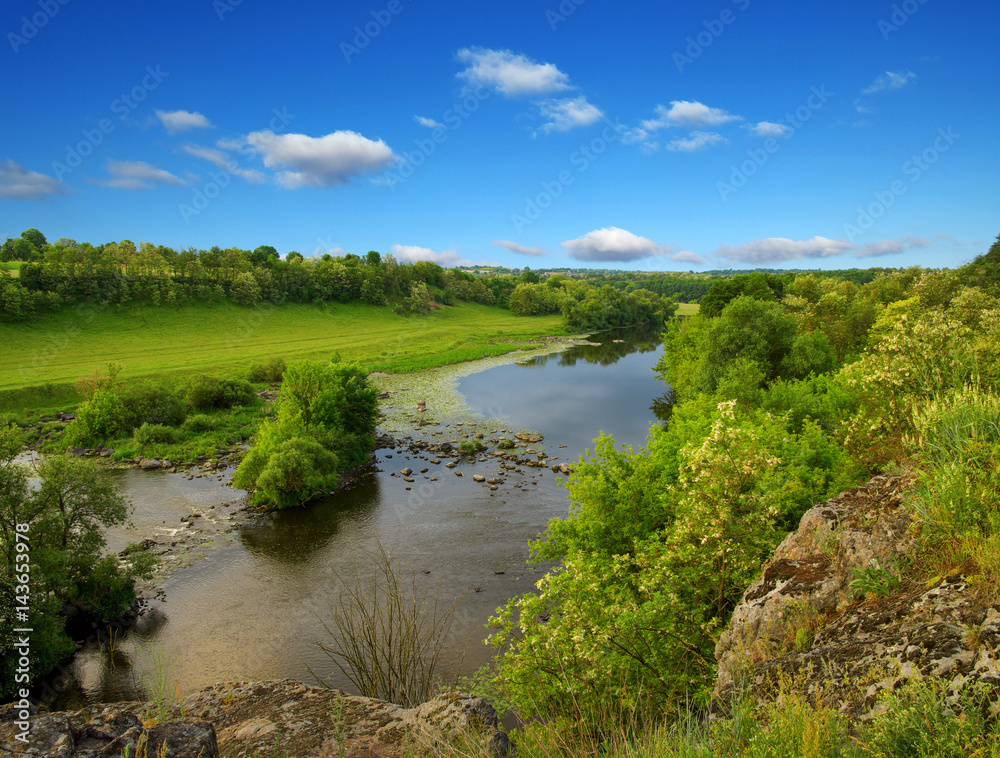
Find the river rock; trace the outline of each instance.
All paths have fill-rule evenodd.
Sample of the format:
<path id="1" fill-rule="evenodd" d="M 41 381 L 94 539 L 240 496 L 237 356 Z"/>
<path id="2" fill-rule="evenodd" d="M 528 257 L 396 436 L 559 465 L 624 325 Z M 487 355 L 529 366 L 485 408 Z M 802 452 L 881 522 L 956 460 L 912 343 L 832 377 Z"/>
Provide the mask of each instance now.
<path id="1" fill-rule="evenodd" d="M 919 582 L 898 567 L 914 549 L 915 539 L 903 501 L 913 482 L 907 474 L 882 475 L 810 509 L 763 567 L 761 575 L 746 591 L 716 647 L 718 666 L 714 701 L 724 708 L 738 680 L 763 700 L 774 694 L 770 684 L 782 677 L 809 692 L 820 692 L 838 710 L 854 718 L 869 719 L 875 711 L 879 693 L 899 686 L 903 679 L 933 677 L 945 678 L 949 692 L 957 693 L 969 682 L 982 682 L 995 689 L 1000 686 L 1000 608 L 971 587 L 965 576 L 958 572 Z M 888 568 L 899 578 L 899 586 L 883 594 L 857 598 L 852 582 L 859 572 L 876 566 Z"/>
<path id="2" fill-rule="evenodd" d="M 542 441 L 543 439 L 542 435 L 535 434 L 522 432 L 514 435 L 517 439 L 527 443 L 536 443 Z"/>
<path id="3" fill-rule="evenodd" d="M 405 476 L 408 476 L 412 474 L 412 469 L 408 467 L 401 469 L 400 473 Z"/>
<path id="4" fill-rule="evenodd" d="M 139 463 L 139 467 L 144 470 L 151 470 L 158 469 L 162 468 L 162 463 L 158 460 L 154 459 L 150 459 L 142 458 Z"/>
<path id="5" fill-rule="evenodd" d="M 484 482 L 486 481 L 486 477 L 484 475 L 478 474 L 474 474 L 472 477 L 474 481 L 479 482 Z"/>

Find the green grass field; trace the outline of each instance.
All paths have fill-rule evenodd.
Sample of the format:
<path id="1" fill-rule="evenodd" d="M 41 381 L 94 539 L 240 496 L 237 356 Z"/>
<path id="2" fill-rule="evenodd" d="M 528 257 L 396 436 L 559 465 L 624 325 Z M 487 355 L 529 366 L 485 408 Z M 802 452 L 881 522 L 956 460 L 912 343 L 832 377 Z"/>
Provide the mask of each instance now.
<path id="1" fill-rule="evenodd" d="M 689 316 L 697 314 L 700 310 L 700 303 L 679 303 L 679 306 L 676 315 L 681 316 Z"/>
<path id="2" fill-rule="evenodd" d="M 560 316 L 519 317 L 500 309 L 470 303 L 444 308 L 425 316 L 399 316 L 384 308 L 354 303 L 245 308 L 230 304 L 86 311 L 77 308 L 41 317 L 26 324 L 0 324 L 0 341 L 4 358 L 0 366 L 0 410 L 18 410 L 28 407 L 55 408 L 80 399 L 72 385 L 77 378 L 112 360 L 123 365 L 122 376 L 155 376 L 167 382 L 194 373 L 241 374 L 250 363 L 279 355 L 287 361 L 302 359 L 329 359 L 334 353 L 374 370 L 404 372 L 509 352 L 544 334 L 564 334 Z"/>
<path id="3" fill-rule="evenodd" d="M 0 262 L 0 273 L 6 273 L 6 275 L 17 278 L 19 275 L 19 270 L 23 263 L 15 261 L 16 262 Z"/>

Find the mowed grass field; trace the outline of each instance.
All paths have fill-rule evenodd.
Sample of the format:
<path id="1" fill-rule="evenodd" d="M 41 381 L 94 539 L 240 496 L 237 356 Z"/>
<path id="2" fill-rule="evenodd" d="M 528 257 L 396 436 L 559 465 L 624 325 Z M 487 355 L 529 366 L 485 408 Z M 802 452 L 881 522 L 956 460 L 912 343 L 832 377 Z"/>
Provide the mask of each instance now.
<path id="1" fill-rule="evenodd" d="M 404 372 L 509 352 L 542 335 L 564 335 L 560 316 L 518 317 L 507 311 L 471 303 L 442 308 L 424 316 L 400 316 L 383 307 L 354 304 L 288 305 L 245 308 L 231 304 L 129 309 L 71 309 L 21 324 L 0 324 L 0 410 L 32 406 L 52 406 L 70 401 L 76 394 L 72 387 L 76 379 L 113 360 L 123 365 L 122 376 L 154 376 L 167 382 L 194 373 L 241 375 L 251 363 L 271 358 L 327 360 L 337 352 L 345 360 L 357 361 L 374 371 Z"/>
<path id="2" fill-rule="evenodd" d="M 679 306 L 676 315 L 681 316 L 689 316 L 697 314 L 700 310 L 700 303 L 679 303 Z"/>

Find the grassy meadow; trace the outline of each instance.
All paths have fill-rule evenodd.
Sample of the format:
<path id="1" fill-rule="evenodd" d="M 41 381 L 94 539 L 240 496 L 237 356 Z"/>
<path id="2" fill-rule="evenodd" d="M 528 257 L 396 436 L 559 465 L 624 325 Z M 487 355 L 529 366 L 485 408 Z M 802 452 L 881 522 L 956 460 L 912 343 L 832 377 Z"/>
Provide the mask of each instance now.
<path id="1" fill-rule="evenodd" d="M 93 310 L 74 308 L 19 324 L 0 324 L 4 359 L 0 365 L 0 411 L 56 408 L 79 401 L 74 380 L 113 360 L 123 365 L 122 376 L 154 376 L 168 383 L 194 373 L 241 374 L 250 363 L 278 356 L 289 362 L 300 359 L 327 359 L 335 353 L 377 371 L 406 372 L 509 352 L 525 346 L 534 337 L 565 334 L 560 316 L 517 317 L 508 311 L 472 303 L 439 309 L 426 316 L 399 316 L 388 309 L 360 304 L 287 305 L 246 308 L 228 304 Z"/>

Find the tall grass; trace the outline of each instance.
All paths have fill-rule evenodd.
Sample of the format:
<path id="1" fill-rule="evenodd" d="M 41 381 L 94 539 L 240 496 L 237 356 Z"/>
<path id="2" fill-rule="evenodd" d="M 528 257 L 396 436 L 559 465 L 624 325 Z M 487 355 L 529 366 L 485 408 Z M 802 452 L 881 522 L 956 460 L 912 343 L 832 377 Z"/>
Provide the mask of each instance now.
<path id="1" fill-rule="evenodd" d="M 447 605 L 441 605 L 436 597 L 426 600 L 420 598 L 414 575 L 408 587 L 400 581 L 387 551 L 380 543 L 372 560 L 375 570 L 370 579 L 359 576 L 356 580 L 344 582 L 338 599 L 331 607 L 332 623 L 322 622 L 328 640 L 318 646 L 364 696 L 376 698 L 407 707 L 412 707 L 431 699 L 450 672 L 445 659 L 446 643 L 460 598 Z"/>

